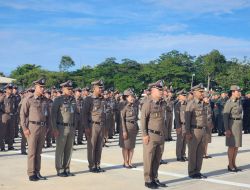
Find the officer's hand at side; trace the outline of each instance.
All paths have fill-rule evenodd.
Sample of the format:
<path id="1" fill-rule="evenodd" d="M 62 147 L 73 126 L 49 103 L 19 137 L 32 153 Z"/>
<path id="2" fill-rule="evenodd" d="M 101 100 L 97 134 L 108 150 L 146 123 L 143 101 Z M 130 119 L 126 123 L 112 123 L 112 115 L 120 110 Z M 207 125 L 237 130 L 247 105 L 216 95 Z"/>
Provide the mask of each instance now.
<path id="1" fill-rule="evenodd" d="M 179 134 L 182 132 L 182 128 L 176 128 L 176 133 Z"/>
<path id="2" fill-rule="evenodd" d="M 127 132 L 123 132 L 123 139 L 126 140 L 128 139 L 128 133 Z"/>
<path id="3" fill-rule="evenodd" d="M 147 134 L 147 136 L 144 136 L 143 138 L 143 142 L 146 146 L 149 142 L 150 138 Z"/>
<path id="4" fill-rule="evenodd" d="M 186 135 L 186 139 L 188 140 L 192 139 L 192 134 L 188 133 Z"/>
<path id="5" fill-rule="evenodd" d="M 226 130 L 225 135 L 226 137 L 230 137 L 232 134 L 233 133 L 229 130 Z"/>
<path id="6" fill-rule="evenodd" d="M 55 130 L 53 130 L 54 137 L 58 137 L 59 136 L 59 132 L 56 128 Z"/>
<path id="7" fill-rule="evenodd" d="M 86 128 L 85 131 L 86 136 L 89 137 L 91 136 L 91 128 Z"/>
<path id="8" fill-rule="evenodd" d="M 30 130 L 28 129 L 24 130 L 23 132 L 26 138 L 28 138 L 30 134 Z"/>

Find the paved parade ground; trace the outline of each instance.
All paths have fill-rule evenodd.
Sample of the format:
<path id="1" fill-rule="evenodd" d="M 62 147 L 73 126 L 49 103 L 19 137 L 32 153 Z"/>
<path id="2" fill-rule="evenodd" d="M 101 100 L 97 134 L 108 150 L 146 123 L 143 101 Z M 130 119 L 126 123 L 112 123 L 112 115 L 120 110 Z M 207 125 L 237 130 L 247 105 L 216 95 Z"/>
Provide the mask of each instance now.
<path id="1" fill-rule="evenodd" d="M 142 150 L 141 135 L 139 134 L 137 138 L 137 143 L 133 160 L 137 168 L 133 169 L 127 169 L 123 168 L 121 149 L 118 145 L 118 135 L 115 136 L 108 145 L 110 146 L 103 149 L 102 160 L 101 165 L 107 172 L 95 174 L 88 171 L 86 141 L 82 145 L 74 146 L 75 150 L 73 152 L 71 166 L 71 172 L 77 176 L 64 178 L 56 176 L 55 163 L 55 147 L 44 149 L 42 156 L 42 165 L 41 174 L 48 177 L 47 181 L 30 182 L 26 173 L 27 167 L 27 160 L 26 156 L 20 154 L 20 150 L 4 152 L 0 152 L 0 190 L 7 190 L 13 189 L 18 190 L 73 190 L 94 189 L 120 190 L 137 189 L 135 190 L 145 189 L 144 184 L 143 175 Z M 159 180 L 167 184 L 167 189 L 193 190 L 198 189 L 211 189 L 215 190 L 230 189 L 234 190 L 239 189 L 250 189 L 250 134 L 243 135 L 243 147 L 239 149 L 239 154 L 237 158 L 237 164 L 244 171 L 236 173 L 229 173 L 227 170 L 227 149 L 225 146 L 225 137 L 220 137 L 213 133 L 213 138 L 208 151 L 212 158 L 203 160 L 202 173 L 209 177 L 206 179 L 190 179 L 187 175 L 187 162 L 177 162 L 175 155 L 175 141 L 165 143 L 165 151 L 163 157 L 164 160 L 168 161 L 168 164 L 159 166 Z M 17 139 L 16 148 L 20 148 L 20 139 Z M 176 138 L 175 132 L 172 137 Z"/>

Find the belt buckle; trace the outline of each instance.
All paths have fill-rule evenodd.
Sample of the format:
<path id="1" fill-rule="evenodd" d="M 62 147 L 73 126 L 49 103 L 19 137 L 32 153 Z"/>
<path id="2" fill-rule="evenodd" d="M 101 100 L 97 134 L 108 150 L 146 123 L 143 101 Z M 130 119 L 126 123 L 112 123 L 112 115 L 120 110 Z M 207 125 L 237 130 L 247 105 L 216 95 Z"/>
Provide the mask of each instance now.
<path id="1" fill-rule="evenodd" d="M 45 122 L 40 122 L 40 126 L 45 126 Z"/>

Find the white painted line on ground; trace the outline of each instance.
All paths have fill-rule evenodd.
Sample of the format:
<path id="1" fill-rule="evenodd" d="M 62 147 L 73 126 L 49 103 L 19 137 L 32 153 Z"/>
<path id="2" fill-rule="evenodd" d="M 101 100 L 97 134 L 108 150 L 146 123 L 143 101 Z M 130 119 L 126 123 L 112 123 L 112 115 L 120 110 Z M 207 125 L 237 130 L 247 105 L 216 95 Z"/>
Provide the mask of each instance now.
<path id="1" fill-rule="evenodd" d="M 221 180 L 210 178 L 206 178 L 208 179 L 202 179 L 200 180 L 205 181 L 218 184 L 234 186 L 241 187 L 250 188 L 250 184 L 241 183 L 225 181 L 226 180 Z M 174 173 L 170 172 L 158 171 L 158 173 L 162 175 L 175 177 L 178 178 L 185 178 L 189 179 L 189 177 L 185 175 L 181 174 Z M 71 161 L 82 163 L 88 163 L 88 161 L 86 160 L 72 158 Z M 46 154 L 42 154 L 41 156 L 45 158 L 54 159 L 55 159 L 55 156 Z M 113 167 L 117 166 L 118 168 L 118 165 L 111 164 L 107 163 L 103 163 L 100 165 L 107 167 Z M 134 168 L 130 170 L 139 171 L 143 172 L 143 168 Z M 175 184 L 177 184 L 176 182 Z"/>

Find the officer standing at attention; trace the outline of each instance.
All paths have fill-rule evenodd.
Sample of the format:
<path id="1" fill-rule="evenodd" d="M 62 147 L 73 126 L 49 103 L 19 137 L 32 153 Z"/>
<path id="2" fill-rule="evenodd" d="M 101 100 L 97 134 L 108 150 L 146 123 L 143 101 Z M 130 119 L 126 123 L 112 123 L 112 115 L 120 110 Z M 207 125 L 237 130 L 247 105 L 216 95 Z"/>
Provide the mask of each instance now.
<path id="1" fill-rule="evenodd" d="M 93 92 L 92 96 L 87 96 L 84 102 L 83 115 L 83 116 L 85 131 L 85 133 L 87 137 L 87 147 L 88 153 L 89 171 L 92 172 L 97 173 L 106 171 L 100 167 L 101 157 L 104 139 L 105 119 L 105 115 L 106 103 L 102 95 L 104 85 L 102 80 L 98 80 L 91 83 L 92 84 Z"/>
<path id="2" fill-rule="evenodd" d="M 178 97 L 178 101 L 175 105 L 174 112 L 175 113 L 176 129 L 177 138 L 176 145 L 176 151 L 177 161 L 184 162 L 187 160 L 186 155 L 186 139 L 185 120 L 185 112 L 187 104 L 186 97 L 187 93 L 184 89 L 178 92 L 177 93 Z"/>
<path id="3" fill-rule="evenodd" d="M 2 96 L 0 100 L 2 116 L 2 133 L 0 134 L 1 148 L 3 152 L 4 150 L 4 144 L 2 144 L 4 139 L 5 139 L 5 141 L 8 145 L 8 150 L 15 150 L 13 146 L 13 144 L 15 133 L 15 115 L 17 111 L 16 97 L 13 94 L 13 84 L 10 83 L 5 86 L 5 91 L 6 91 L 4 96 Z"/>
<path id="4" fill-rule="evenodd" d="M 200 173 L 202 165 L 203 157 L 205 146 L 205 139 L 206 129 L 207 119 L 207 115 L 204 104 L 203 103 L 203 96 L 204 88 L 202 84 L 199 84 L 199 85 L 192 87 L 191 91 L 192 90 L 194 95 L 194 99 L 188 102 L 186 109 L 185 118 L 186 135 L 188 142 L 188 169 L 189 177 L 197 179 L 205 178 L 207 177 Z"/>
<path id="5" fill-rule="evenodd" d="M 84 101 L 81 95 L 82 91 L 80 88 L 77 88 L 73 91 L 75 91 L 75 97 L 77 109 L 77 117 L 76 128 L 78 131 L 77 139 L 77 143 L 78 145 L 82 145 L 83 144 L 82 140 L 83 142 L 83 135 L 84 129 L 82 121 L 83 115 L 82 116 L 83 110 L 83 103 Z"/>
<path id="6" fill-rule="evenodd" d="M 120 144 L 121 149 L 122 147 L 122 152 L 124 160 L 124 162 L 123 166 L 127 169 L 136 167 L 132 165 L 132 160 L 134 152 L 134 150 L 136 142 L 136 137 L 138 133 L 138 126 L 137 122 L 138 118 L 138 107 L 135 103 L 135 96 L 133 90 L 129 88 L 130 89 L 125 90 L 124 92 L 124 96 L 126 96 L 126 100 L 127 102 L 125 106 L 121 111 L 121 122 L 122 126 L 121 129 Z"/>
<path id="7" fill-rule="evenodd" d="M 142 106 L 141 115 L 141 125 L 143 140 L 143 152 L 144 170 L 144 174 L 145 186 L 149 188 L 156 189 L 159 187 L 166 187 L 166 184 L 161 183 L 158 179 L 158 170 L 164 149 L 165 136 L 164 132 L 166 132 L 164 123 L 165 121 L 165 107 L 166 109 L 165 103 L 162 99 L 163 95 L 163 82 L 160 80 L 156 82 L 148 85 L 151 89 L 151 96 L 146 100 Z"/>
<path id="8" fill-rule="evenodd" d="M 20 121 L 23 132 L 28 142 L 28 171 L 27 171 L 30 181 L 46 180 L 46 177 L 41 176 L 40 172 L 41 166 L 41 155 L 42 149 L 44 145 L 47 128 L 49 121 L 49 117 L 48 102 L 47 98 L 43 96 L 45 83 L 45 79 L 41 79 L 33 82 L 35 86 L 35 90 L 34 94 L 27 97 L 23 100 L 20 111 Z"/>
<path id="9" fill-rule="evenodd" d="M 242 107 L 240 98 L 241 96 L 241 90 L 239 86 L 233 85 L 230 88 L 231 93 L 231 97 L 230 98 L 226 103 L 223 111 L 223 115 L 226 139 L 226 146 L 228 146 L 228 158 L 229 162 L 228 167 L 228 171 L 233 172 L 237 172 L 242 170 L 236 167 L 236 157 L 238 152 L 238 148 L 242 146 L 242 127 Z"/>
<path id="10" fill-rule="evenodd" d="M 72 81 L 67 81 L 67 82 L 60 84 L 63 94 L 55 99 L 52 105 L 52 115 L 51 113 L 52 120 L 52 124 L 54 135 L 56 138 L 56 146 L 55 161 L 55 165 L 57 172 L 57 176 L 63 177 L 74 176 L 74 174 L 70 172 L 70 164 L 75 134 L 76 116 L 76 101 L 73 95 L 72 86 Z"/>

